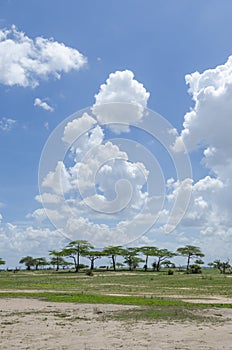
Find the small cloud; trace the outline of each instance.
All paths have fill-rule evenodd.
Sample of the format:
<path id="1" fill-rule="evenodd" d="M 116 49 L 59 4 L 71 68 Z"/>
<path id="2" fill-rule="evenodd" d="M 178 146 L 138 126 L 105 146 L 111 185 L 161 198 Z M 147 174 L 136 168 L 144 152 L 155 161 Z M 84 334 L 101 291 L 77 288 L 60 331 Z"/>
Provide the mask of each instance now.
<path id="1" fill-rule="evenodd" d="M 34 106 L 37 106 L 47 111 L 51 111 L 50 112 L 54 111 L 54 108 L 50 106 L 47 102 L 43 101 L 39 98 L 35 98 L 34 102 Z"/>
<path id="2" fill-rule="evenodd" d="M 23 87 L 31 87 L 33 88 L 39 85 L 40 80 L 46 80 L 52 76 L 56 79 L 60 79 L 62 73 L 67 73 L 73 70 L 78 71 L 87 65 L 87 58 L 76 49 L 67 46 L 63 43 L 60 43 L 51 38 L 49 39 L 42 37 L 31 38 L 18 30 L 14 24 L 10 29 L 0 29 L 0 83 L 9 86 L 17 85 Z"/>
<path id="3" fill-rule="evenodd" d="M 16 122 L 16 120 L 9 118 L 5 118 L 5 117 L 1 119 L 0 120 L 0 130 L 8 132 L 11 131 L 11 130 L 15 124 Z"/>
<path id="4" fill-rule="evenodd" d="M 172 128 L 168 130 L 168 132 L 170 135 L 177 136 L 178 134 L 177 129 L 176 128 Z"/>
<path id="5" fill-rule="evenodd" d="M 45 129 L 48 130 L 49 130 L 49 124 L 50 123 L 46 122 L 44 124 Z"/>

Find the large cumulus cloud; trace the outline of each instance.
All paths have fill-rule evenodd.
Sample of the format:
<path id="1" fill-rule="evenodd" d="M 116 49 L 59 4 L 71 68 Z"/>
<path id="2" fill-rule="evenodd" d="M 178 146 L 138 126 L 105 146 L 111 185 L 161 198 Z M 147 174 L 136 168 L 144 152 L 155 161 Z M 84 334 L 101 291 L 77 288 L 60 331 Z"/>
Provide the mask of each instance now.
<path id="1" fill-rule="evenodd" d="M 133 230 L 129 231 L 127 227 L 133 217 L 139 214 L 147 203 L 148 198 L 146 183 L 149 171 L 141 161 L 130 161 L 127 151 L 121 149 L 119 144 L 107 138 L 107 128 L 105 124 L 112 126 L 112 122 L 118 122 L 117 126 L 111 127 L 116 133 L 127 130 L 127 125 L 137 122 L 143 118 L 143 113 L 149 96 L 142 84 L 136 81 L 132 72 L 126 70 L 121 72 L 118 71 L 109 75 L 106 83 L 101 86 L 99 94 L 95 96 L 96 102 L 92 109 L 68 120 L 61 133 L 60 140 L 65 146 L 67 153 L 64 159 L 59 159 L 55 167 L 46 173 L 42 180 L 41 187 L 41 194 L 35 198 L 45 206 L 45 210 L 39 208 L 31 215 L 39 222 L 46 222 L 46 213 L 54 224 L 66 233 L 67 237 L 77 237 L 88 240 L 101 246 L 106 242 L 110 244 L 129 241 L 140 233 L 142 224 L 153 221 L 148 209 L 140 220 L 140 224 L 133 226 Z M 114 102 L 121 101 L 123 105 L 117 104 L 115 109 Z M 102 110 L 100 106 L 104 106 L 107 102 L 107 109 Z M 121 123 L 122 116 L 125 123 Z"/>
<path id="2" fill-rule="evenodd" d="M 95 95 L 95 103 L 92 108 L 93 112 L 97 117 L 98 122 L 101 124 L 107 124 L 113 131 L 118 133 L 123 132 L 128 132 L 130 124 L 138 123 L 142 119 L 144 111 L 147 105 L 147 103 L 150 93 L 146 91 L 143 85 L 136 80 L 132 71 L 128 70 L 123 71 L 118 71 L 111 73 L 105 83 L 100 86 L 99 93 Z M 116 106 L 112 106 L 114 102 Z M 128 107 L 127 104 L 131 104 Z"/>
<path id="3" fill-rule="evenodd" d="M 183 129 L 180 136 L 175 139 L 174 150 L 178 152 L 181 148 L 181 141 L 183 141 L 190 152 L 195 151 L 201 152 L 203 165 L 210 172 L 206 176 L 193 183 L 192 189 L 193 197 L 192 204 L 183 224 L 197 228 L 203 234 L 227 236 L 232 234 L 230 228 L 232 223 L 231 219 L 232 191 L 232 139 L 231 135 L 232 127 L 232 57 L 231 55 L 225 63 L 214 68 L 208 69 L 201 73 L 197 72 L 192 74 L 186 75 L 186 81 L 189 86 L 189 92 L 192 96 L 194 102 L 194 106 L 184 117 Z"/>

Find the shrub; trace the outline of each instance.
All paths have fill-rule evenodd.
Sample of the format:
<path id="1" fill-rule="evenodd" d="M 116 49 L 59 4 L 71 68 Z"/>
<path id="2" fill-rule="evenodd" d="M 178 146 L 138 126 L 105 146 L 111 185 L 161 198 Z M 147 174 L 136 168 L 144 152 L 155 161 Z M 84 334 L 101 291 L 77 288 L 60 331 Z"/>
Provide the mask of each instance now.
<path id="1" fill-rule="evenodd" d="M 195 274 L 197 274 L 202 273 L 201 268 L 199 265 L 195 264 L 194 264 L 190 266 L 190 273 Z"/>
<path id="2" fill-rule="evenodd" d="M 79 269 L 83 269 L 89 266 L 81 263 L 79 265 Z"/>
<path id="3" fill-rule="evenodd" d="M 86 275 L 89 276 L 93 276 L 94 275 L 92 271 L 93 270 L 88 270 L 87 272 L 86 270 Z"/>

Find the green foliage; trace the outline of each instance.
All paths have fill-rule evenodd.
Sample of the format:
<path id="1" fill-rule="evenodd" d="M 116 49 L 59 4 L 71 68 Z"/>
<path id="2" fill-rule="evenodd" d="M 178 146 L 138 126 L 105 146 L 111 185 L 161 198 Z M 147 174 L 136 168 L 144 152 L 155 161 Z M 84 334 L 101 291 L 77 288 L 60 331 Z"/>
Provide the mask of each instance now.
<path id="1" fill-rule="evenodd" d="M 80 256 L 85 256 L 89 253 L 90 249 L 92 249 L 94 248 L 88 241 L 84 240 L 77 240 L 70 242 L 62 251 L 62 255 L 70 258 L 74 260 L 73 261 L 75 267 L 75 271 L 78 272 L 80 267 Z"/>
<path id="2" fill-rule="evenodd" d="M 109 246 L 105 248 L 104 248 L 102 252 L 103 255 L 108 257 L 111 258 L 112 262 L 113 270 L 116 271 L 116 260 L 117 256 L 123 256 L 124 252 L 124 249 L 120 246 Z"/>
<path id="3" fill-rule="evenodd" d="M 145 267 L 146 265 L 145 270 L 147 270 L 148 262 L 148 257 L 151 256 L 156 257 L 157 259 L 152 265 L 153 269 L 157 271 L 160 271 L 161 267 L 161 265 L 165 265 L 165 261 L 169 258 L 171 258 L 177 255 L 176 253 L 172 252 L 167 249 L 160 249 L 156 247 L 149 246 L 145 247 L 147 246 L 139 248 L 139 251 L 146 256 Z M 173 264 L 169 261 L 171 260 L 168 260 L 169 264 Z"/>
<path id="4" fill-rule="evenodd" d="M 87 271 L 86 270 L 86 275 L 89 276 L 93 276 L 94 275 L 92 270 L 91 269 Z"/>
<path id="5" fill-rule="evenodd" d="M 152 257 L 156 256 L 157 247 L 153 246 L 142 246 L 144 247 L 140 247 L 139 250 L 145 257 L 145 266 L 144 264 L 145 271 L 147 271 L 148 265 L 148 260 L 149 256 L 154 256 Z"/>
<path id="6" fill-rule="evenodd" d="M 190 265 L 190 267 L 189 272 L 193 274 L 197 274 L 202 273 L 201 267 L 200 266 L 196 264 L 194 264 Z"/>
<path id="7" fill-rule="evenodd" d="M 21 259 L 19 262 L 21 264 L 25 264 L 26 267 L 28 271 L 31 270 L 31 267 L 35 267 L 36 270 L 40 269 L 39 268 L 39 266 L 45 266 L 50 264 L 47 262 L 45 257 L 42 257 L 34 258 L 30 256 L 27 256 L 22 258 Z"/>
<path id="8" fill-rule="evenodd" d="M 60 268 L 61 265 L 64 269 L 65 266 L 68 266 L 72 264 L 68 262 L 63 258 L 63 252 L 61 251 L 51 250 L 50 249 L 49 254 L 51 257 L 50 261 L 50 265 L 56 266 L 56 268 L 57 272 Z"/>
<path id="9" fill-rule="evenodd" d="M 136 269 L 139 265 L 140 262 L 144 262 L 144 260 L 139 257 L 138 258 L 139 249 L 137 248 L 126 248 L 128 249 L 124 249 L 123 256 L 125 260 L 124 259 L 124 263 L 128 265 L 129 266 L 129 270 L 132 271 Z"/>
<path id="10" fill-rule="evenodd" d="M 84 269 L 88 268 L 88 265 L 86 265 L 82 263 L 79 264 L 79 269 Z"/>
<path id="11" fill-rule="evenodd" d="M 199 247 L 190 245 L 186 245 L 185 247 L 181 247 L 177 249 L 177 254 L 188 257 L 187 258 L 187 271 L 189 270 L 190 262 L 192 258 L 195 258 L 204 257 L 204 255 L 201 251 Z"/>
<path id="12" fill-rule="evenodd" d="M 1 258 L 0 259 L 0 265 L 5 265 L 5 261 Z"/>
<path id="13" fill-rule="evenodd" d="M 157 259 L 156 268 L 157 271 L 160 271 L 161 265 L 162 264 L 169 258 L 171 258 L 175 256 L 177 254 L 172 252 L 167 249 L 157 249 L 156 254 Z"/>
<path id="14" fill-rule="evenodd" d="M 195 264 L 199 265 L 203 265 L 204 263 L 205 262 L 201 259 L 196 259 L 195 262 Z"/>
<path id="15" fill-rule="evenodd" d="M 22 259 L 18 262 L 21 264 L 25 264 L 25 267 L 26 265 L 28 271 L 31 270 L 32 265 L 33 266 L 35 266 L 35 260 L 34 258 L 30 256 L 28 256 L 21 258 Z"/>
<path id="16" fill-rule="evenodd" d="M 161 263 L 162 267 L 169 268 L 170 269 L 174 269 L 176 267 L 174 263 L 169 260 L 166 260 Z"/>
<path id="17" fill-rule="evenodd" d="M 37 258 L 34 258 L 34 265 L 37 271 L 39 268 L 39 266 L 46 266 L 50 263 L 47 262 L 45 257 L 41 257 Z"/>
<path id="18" fill-rule="evenodd" d="M 94 268 L 94 264 L 95 260 L 100 259 L 103 255 L 104 257 L 104 253 L 99 251 L 88 251 L 86 254 L 86 259 L 87 257 L 90 261 L 90 270 L 93 270 Z"/>
<path id="19" fill-rule="evenodd" d="M 219 273 L 225 274 L 227 270 L 231 268 L 231 265 L 230 265 L 228 260 L 223 262 L 219 260 L 215 260 L 214 262 L 208 264 L 209 266 L 213 266 L 213 267 L 218 269 L 221 272 Z"/>

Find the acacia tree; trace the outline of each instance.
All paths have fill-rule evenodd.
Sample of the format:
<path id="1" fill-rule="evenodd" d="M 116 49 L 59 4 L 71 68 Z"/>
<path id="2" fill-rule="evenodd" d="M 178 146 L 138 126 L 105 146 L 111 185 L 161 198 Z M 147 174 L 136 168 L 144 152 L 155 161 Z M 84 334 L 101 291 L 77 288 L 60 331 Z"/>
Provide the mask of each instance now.
<path id="1" fill-rule="evenodd" d="M 149 256 L 155 256 L 156 254 L 156 252 L 158 248 L 154 246 L 144 246 L 140 248 L 139 247 L 139 251 L 145 256 L 145 263 L 144 267 L 145 271 L 147 271 L 148 265 L 148 260 Z"/>
<path id="2" fill-rule="evenodd" d="M 224 262 L 219 260 L 220 259 L 218 259 L 213 262 L 208 264 L 208 265 L 213 266 L 213 267 L 218 269 L 220 272 L 220 273 L 224 274 L 226 273 L 226 269 L 228 269 L 232 266 L 229 264 L 229 260 L 225 261 Z"/>
<path id="3" fill-rule="evenodd" d="M 34 258 L 30 256 L 25 256 L 27 257 L 23 257 L 19 262 L 21 264 L 25 264 L 25 267 L 26 265 L 28 271 L 30 271 L 32 266 L 36 265 L 35 264 L 35 260 Z"/>
<path id="4" fill-rule="evenodd" d="M 90 270 L 94 270 L 94 266 L 95 260 L 99 259 L 103 256 L 104 256 L 103 252 L 97 251 L 89 251 L 86 255 L 86 259 L 87 257 L 90 261 Z"/>
<path id="5" fill-rule="evenodd" d="M 5 261 L 1 258 L 0 259 L 0 265 L 5 265 Z"/>
<path id="6" fill-rule="evenodd" d="M 35 258 L 34 261 L 34 265 L 36 270 L 40 269 L 39 268 L 39 266 L 44 266 L 48 265 L 48 262 L 47 262 L 45 257 L 38 257 L 40 258 Z"/>
<path id="7" fill-rule="evenodd" d="M 163 266 L 166 268 L 172 269 L 170 268 L 175 268 L 175 264 L 171 261 L 167 259 L 167 260 L 164 261 L 160 264 Z"/>
<path id="8" fill-rule="evenodd" d="M 177 254 L 183 256 L 187 257 L 187 271 L 189 271 L 189 267 L 191 259 L 194 258 L 200 258 L 205 256 L 201 251 L 199 247 L 195 246 L 187 245 L 185 247 L 181 247 L 177 249 Z"/>
<path id="9" fill-rule="evenodd" d="M 62 266 L 66 265 L 68 264 L 63 257 L 63 251 L 50 250 L 49 253 L 50 257 L 51 255 L 50 264 L 56 266 L 56 271 L 58 271 L 61 265 Z"/>
<path id="10" fill-rule="evenodd" d="M 102 253 L 104 254 L 102 255 L 108 256 L 112 261 L 113 270 L 116 271 L 116 260 L 117 256 L 123 256 L 124 250 L 121 246 L 109 246 L 105 248 L 104 248 Z"/>
<path id="11" fill-rule="evenodd" d="M 167 249 L 159 249 L 157 248 L 154 255 L 158 258 L 156 264 L 156 271 L 160 271 L 161 265 L 161 264 L 165 264 L 164 263 L 168 258 L 172 258 L 172 257 L 176 256 L 176 253 L 172 252 Z"/>
<path id="12" fill-rule="evenodd" d="M 77 240 L 70 242 L 62 251 L 62 255 L 73 259 L 73 261 L 75 268 L 75 272 L 77 272 L 79 271 L 80 261 L 80 256 L 86 256 L 91 248 L 92 250 L 93 248 L 93 247 L 88 241 L 84 240 Z"/>
<path id="13" fill-rule="evenodd" d="M 124 259 L 124 263 L 128 264 L 129 268 L 130 271 L 134 270 L 138 266 L 140 262 L 144 262 L 144 259 L 143 259 L 139 257 L 138 258 L 138 254 L 140 250 L 139 248 L 126 248 L 128 249 L 124 249 L 124 251 L 123 255 L 125 260 Z"/>

